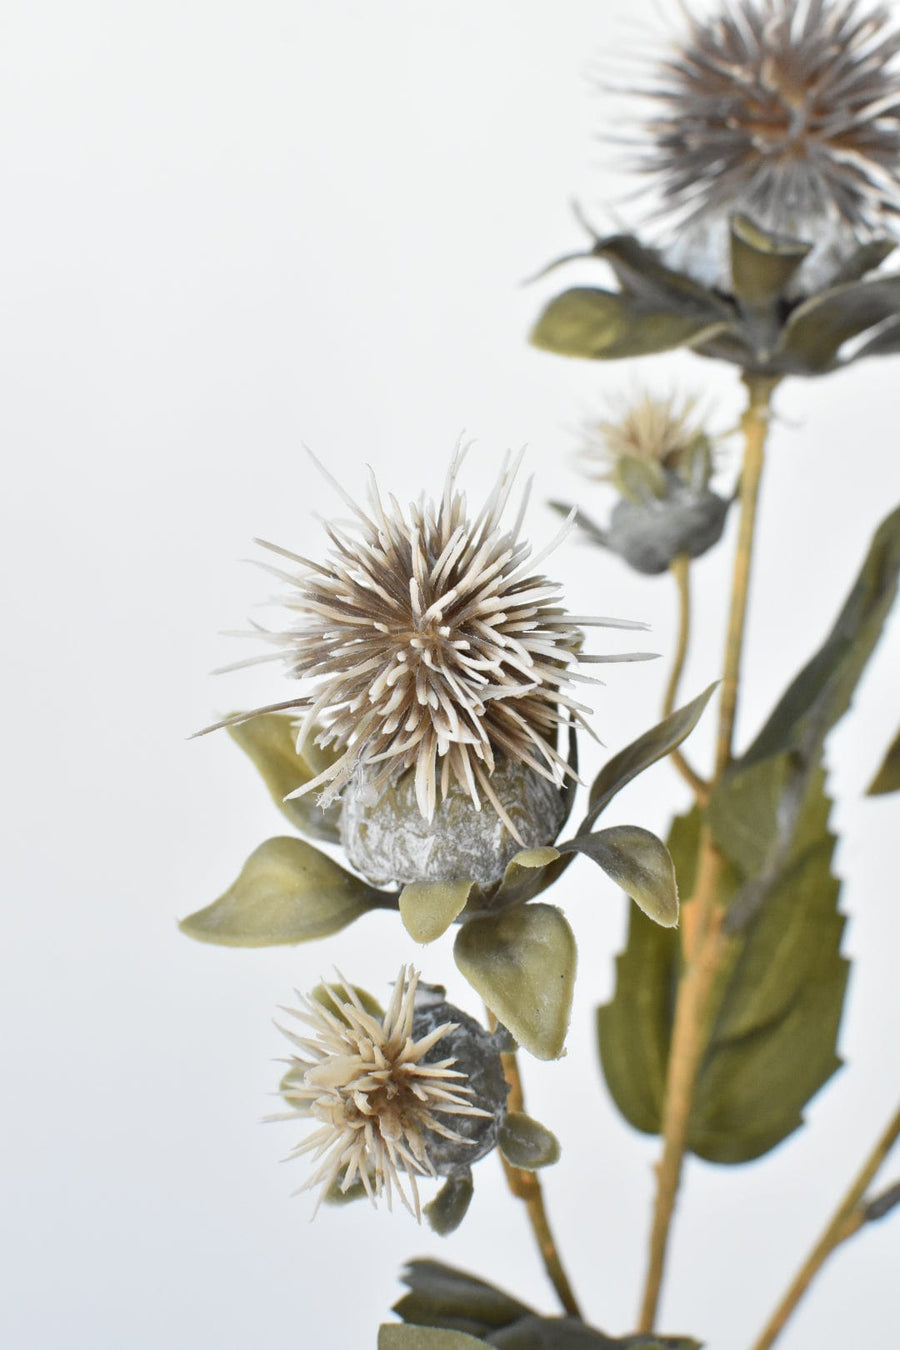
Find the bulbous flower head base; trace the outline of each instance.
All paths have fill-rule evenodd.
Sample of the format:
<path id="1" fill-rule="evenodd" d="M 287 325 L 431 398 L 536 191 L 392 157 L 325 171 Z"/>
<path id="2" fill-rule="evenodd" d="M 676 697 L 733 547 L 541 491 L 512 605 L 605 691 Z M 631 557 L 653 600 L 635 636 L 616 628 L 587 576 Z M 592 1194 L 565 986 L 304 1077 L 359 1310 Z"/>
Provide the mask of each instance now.
<path id="1" fill-rule="evenodd" d="M 488 800 L 478 807 L 462 784 L 451 783 L 430 820 L 423 816 L 416 799 L 415 770 L 409 770 L 382 789 L 372 789 L 373 771 L 361 770 L 343 791 L 341 818 L 341 841 L 351 865 L 376 885 L 468 879 L 485 888 L 500 880 L 510 859 L 522 848 L 538 848 L 555 840 L 566 814 L 560 787 L 524 763 L 500 759 L 489 781 L 505 820 Z"/>
<path id="2" fill-rule="evenodd" d="M 607 532 L 607 545 L 637 571 L 647 574 L 658 574 L 666 571 L 674 559 L 680 555 L 696 558 L 708 551 L 721 537 L 730 502 L 707 488 L 696 491 L 675 473 L 666 473 L 666 495 L 662 497 L 649 495 L 639 502 L 623 499 L 612 511 Z"/>

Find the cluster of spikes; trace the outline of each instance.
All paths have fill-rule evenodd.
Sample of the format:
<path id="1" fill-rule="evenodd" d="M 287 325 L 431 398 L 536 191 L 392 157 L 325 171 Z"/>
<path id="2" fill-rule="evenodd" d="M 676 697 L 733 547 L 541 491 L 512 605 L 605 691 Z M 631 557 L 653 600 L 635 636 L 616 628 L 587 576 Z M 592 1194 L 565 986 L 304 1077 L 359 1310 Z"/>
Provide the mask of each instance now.
<path id="1" fill-rule="evenodd" d="M 322 1001 L 299 995 L 302 1007 L 282 1010 L 311 1028 L 312 1036 L 281 1028 L 299 1052 L 291 1058 L 283 1096 L 293 1108 L 288 1117 L 318 1119 L 320 1126 L 290 1153 L 291 1159 L 311 1152 L 319 1167 L 300 1190 L 320 1187 L 319 1203 L 336 1188 L 343 1193 L 360 1184 L 374 1204 L 383 1195 L 390 1209 L 394 1193 L 417 1219 L 422 1217 L 416 1177 L 436 1175 L 427 1150 L 428 1132 L 465 1146 L 469 1141 L 450 1127 L 442 1117 L 491 1115 L 471 1103 L 465 1074 L 454 1069 L 452 1058 L 428 1062 L 428 1055 L 457 1023 L 444 1023 L 416 1041 L 413 1031 L 418 972 L 402 967 L 387 1011 L 381 1018 L 367 1011 L 355 989 L 339 976 L 340 984 L 320 986 Z"/>
<path id="2" fill-rule="evenodd" d="M 642 462 L 676 468 L 684 454 L 702 433 L 695 416 L 698 400 L 694 397 L 680 398 L 673 394 L 661 399 L 645 392 L 635 399 L 619 399 L 615 409 L 618 415 L 604 419 L 592 419 L 582 424 L 583 444 L 579 453 L 579 464 L 587 476 L 602 481 L 610 480 L 617 463 L 624 457 L 636 458 Z"/>
<path id="3" fill-rule="evenodd" d="M 690 35 L 660 67 L 662 82 L 651 95 L 665 110 L 648 125 L 656 146 L 645 159 L 645 168 L 660 180 L 666 203 L 679 209 L 684 224 L 717 211 L 742 210 L 767 228 L 792 232 L 825 219 L 838 220 L 860 237 L 879 233 L 900 211 L 896 166 L 900 158 L 900 72 L 894 60 L 900 50 L 900 33 L 888 31 L 887 8 L 868 9 L 854 0 L 731 0 L 717 16 L 704 21 L 690 16 Z"/>
<path id="4" fill-rule="evenodd" d="M 270 543 L 258 542 L 304 569 L 296 575 L 270 567 L 289 587 L 284 604 L 302 618 L 285 632 L 254 631 L 276 645 L 293 678 L 316 681 L 309 693 L 229 720 L 232 724 L 267 711 L 294 709 L 305 714 L 298 728 L 298 747 L 315 724 L 318 744 L 338 752 L 331 766 L 292 795 L 318 790 L 323 807 L 333 800 L 354 774 L 366 773 L 366 788 L 374 795 L 406 770 L 414 769 L 416 802 L 427 820 L 452 784 L 459 784 L 479 809 L 484 798 L 505 818 L 489 779 L 500 757 L 521 763 L 558 785 L 573 771 L 556 747 L 560 727 L 571 721 L 586 727 L 587 708 L 572 697 L 573 683 L 592 678 L 574 669 L 578 664 L 643 658 L 643 653 L 593 657 L 582 653 L 580 625 L 641 629 L 642 623 L 567 615 L 560 602 L 560 587 L 534 571 L 540 561 L 559 544 L 570 524 L 537 556 L 519 536 L 528 497 L 527 486 L 512 525 L 502 525 L 521 459 L 506 457 L 496 486 L 474 520 L 456 481 L 464 450 L 454 454 L 438 504 L 422 497 L 404 511 L 393 496 L 384 502 L 370 474 L 368 515 L 331 479 L 355 517 L 347 526 L 326 525 L 332 546 L 322 566 Z"/>

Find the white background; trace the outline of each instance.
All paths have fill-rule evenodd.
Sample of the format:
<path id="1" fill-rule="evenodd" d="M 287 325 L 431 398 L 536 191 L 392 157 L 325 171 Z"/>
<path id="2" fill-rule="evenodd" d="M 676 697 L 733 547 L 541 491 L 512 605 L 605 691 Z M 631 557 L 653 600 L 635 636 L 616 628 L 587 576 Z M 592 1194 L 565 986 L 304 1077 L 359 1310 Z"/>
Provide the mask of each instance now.
<path id="1" fill-rule="evenodd" d="M 191 944 L 174 922 L 227 887 L 253 846 L 286 828 L 248 764 L 224 735 L 185 742 L 212 714 L 289 694 L 277 667 L 211 681 L 208 670 L 247 651 L 224 638 L 271 590 L 264 575 L 239 563 L 258 534 L 305 553 L 322 551 L 321 515 L 343 512 L 300 448 L 307 442 L 357 496 L 367 462 L 401 499 L 437 489 L 459 433 L 478 438 L 465 477 L 476 502 L 489 488 L 504 449 L 527 444 L 538 491 L 528 527 L 539 544 L 556 528 L 543 498 L 579 496 L 600 517 L 610 503 L 572 471 L 573 427 L 611 394 L 646 382 L 709 396 L 719 428 L 739 412 L 737 373 L 683 355 L 605 366 L 568 362 L 529 349 L 524 333 L 556 282 L 522 286 L 547 259 L 582 245 L 568 202 L 576 196 L 605 228 L 625 188 L 597 137 L 622 128 L 628 107 L 590 82 L 595 66 L 617 70 L 611 51 L 639 52 L 664 21 L 649 0 L 318 2 L 314 0 L 160 0 L 155 4 L 35 1 L 6 8 L 0 86 L 5 188 L 2 230 L 4 634 L 5 906 L 2 983 L 2 1203 L 0 1340 L 16 1350 L 230 1350 L 373 1346 L 407 1256 L 429 1254 L 476 1271 L 550 1312 L 555 1308 L 523 1220 L 492 1158 L 478 1165 L 475 1203 L 460 1233 L 442 1242 L 401 1213 L 323 1210 L 312 1227 L 303 1162 L 278 1166 L 298 1134 L 289 1126 L 263 1126 L 284 1047 L 271 1021 L 277 1005 L 339 966 L 381 996 L 403 960 L 415 960 L 475 1014 L 478 1003 L 453 968 L 447 941 L 418 951 L 389 914 L 312 947 L 241 952 Z M 806 1127 L 765 1160 L 734 1171 L 689 1163 L 660 1324 L 726 1350 L 747 1346 L 894 1107 L 898 1078 L 896 798 L 860 799 L 898 720 L 896 620 L 829 749 L 853 973 L 840 1047 L 849 1064 L 812 1103 Z M 764 496 L 739 739 L 746 742 L 789 677 L 823 637 L 878 520 L 900 497 L 895 364 L 870 362 L 834 378 L 783 387 Z M 584 861 L 559 893 L 580 938 L 582 959 L 567 1058 L 557 1065 L 526 1064 L 528 1105 L 563 1137 L 564 1159 L 545 1182 L 558 1237 L 591 1320 L 616 1335 L 632 1329 L 642 1275 L 657 1145 L 621 1123 L 597 1074 L 592 1009 L 609 996 L 626 914 L 623 897 Z M 835 1257 L 782 1341 L 786 1350 L 891 1343 L 899 1336 L 897 1219 L 865 1231 Z M 673 646 L 673 587 L 568 542 L 546 566 L 565 581 L 571 609 L 646 619 L 658 652 Z M 596 726 L 611 753 L 657 718 L 664 662 L 610 669 L 596 700 Z M 718 673 L 728 544 L 697 566 L 697 639 L 683 687 L 691 697 Z M 686 791 L 665 764 L 624 793 L 609 817 L 662 830 Z M 696 761 L 709 753 L 709 724 L 691 745 Z"/>

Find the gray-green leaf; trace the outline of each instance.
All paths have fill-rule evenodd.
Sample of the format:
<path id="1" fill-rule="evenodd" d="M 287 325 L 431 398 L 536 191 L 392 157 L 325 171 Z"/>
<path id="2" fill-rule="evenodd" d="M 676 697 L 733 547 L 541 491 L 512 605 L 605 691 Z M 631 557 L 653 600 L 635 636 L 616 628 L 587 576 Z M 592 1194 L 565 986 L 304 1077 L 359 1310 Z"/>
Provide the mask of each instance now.
<path id="1" fill-rule="evenodd" d="M 879 795 L 891 793 L 900 790 L 900 732 L 898 732 L 867 791 L 869 795 Z"/>
<path id="2" fill-rule="evenodd" d="M 473 1346 L 484 1348 L 485 1342 L 462 1332 L 443 1329 L 400 1324 L 384 1324 L 379 1328 L 378 1343 L 378 1350 L 473 1350 Z"/>
<path id="3" fill-rule="evenodd" d="M 516 1040 L 539 1059 L 555 1059 L 562 1054 L 570 1014 L 577 959 L 576 941 L 564 916 L 556 907 L 541 903 L 512 906 L 497 913 L 476 917 L 459 929 L 454 950 L 456 962 L 463 975 Z"/>
<path id="4" fill-rule="evenodd" d="M 282 714 L 265 713 L 226 728 L 230 735 L 252 761 L 260 773 L 273 799 L 290 822 L 304 834 L 331 842 L 338 842 L 340 806 L 336 804 L 324 811 L 317 805 L 315 792 L 296 798 L 287 799 L 288 794 L 316 777 L 321 769 L 295 750 L 296 736 L 293 719 Z M 310 758 L 314 752 L 320 759 L 323 752 L 311 746 Z"/>
<path id="5" fill-rule="evenodd" d="M 665 927 L 674 927 L 678 920 L 678 893 L 674 865 L 666 846 L 651 832 L 641 827 L 622 825 L 591 833 L 582 834 L 558 846 L 562 853 L 573 851 L 584 853 L 600 866 L 639 906 L 655 922 Z"/>
<path id="6" fill-rule="evenodd" d="M 384 906 L 386 896 L 358 879 L 303 840 L 278 836 L 263 843 L 251 855 L 234 884 L 212 904 L 182 920 L 180 927 L 190 937 L 227 946 L 254 947 L 305 942 L 335 933 L 369 910 Z"/>
<path id="7" fill-rule="evenodd" d="M 597 818 L 616 794 L 639 774 L 678 747 L 694 729 L 717 686 L 716 681 L 694 700 L 671 714 L 618 753 L 605 765 L 592 784 L 589 797 L 589 811 L 579 827 L 578 835 L 587 833 Z"/>
<path id="8" fill-rule="evenodd" d="M 626 294 L 617 294 L 594 288 L 579 287 L 563 292 L 546 307 L 530 335 L 533 346 L 562 355 L 594 359 L 618 359 L 665 351 L 684 346 L 693 346 L 710 340 L 726 328 L 728 324 L 713 312 L 680 311 Z"/>

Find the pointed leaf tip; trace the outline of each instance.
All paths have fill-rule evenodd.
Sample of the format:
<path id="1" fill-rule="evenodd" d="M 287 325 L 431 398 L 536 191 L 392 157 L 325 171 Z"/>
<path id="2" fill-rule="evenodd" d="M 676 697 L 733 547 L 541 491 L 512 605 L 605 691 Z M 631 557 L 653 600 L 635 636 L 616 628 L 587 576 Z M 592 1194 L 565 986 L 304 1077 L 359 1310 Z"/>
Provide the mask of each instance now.
<path id="1" fill-rule="evenodd" d="M 196 939 L 227 946 L 254 947 L 296 943 L 316 939 L 338 931 L 369 910 L 381 906 L 385 897 L 302 840 L 278 836 L 263 843 L 250 856 L 235 883 L 218 899 L 180 922 L 181 931 Z"/>

